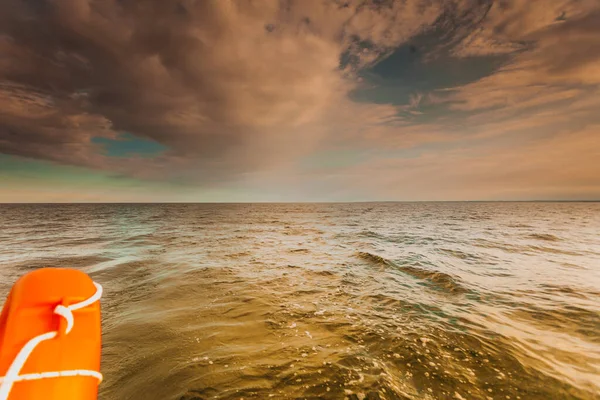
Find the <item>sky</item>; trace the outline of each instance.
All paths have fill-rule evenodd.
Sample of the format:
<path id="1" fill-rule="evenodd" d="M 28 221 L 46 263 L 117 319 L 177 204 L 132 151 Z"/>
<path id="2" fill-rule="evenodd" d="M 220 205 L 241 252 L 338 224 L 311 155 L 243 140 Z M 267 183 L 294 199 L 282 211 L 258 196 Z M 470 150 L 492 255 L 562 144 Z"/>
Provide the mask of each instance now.
<path id="1" fill-rule="evenodd" d="M 600 2 L 596 0 L 333 0 L 213 0 L 4 0 L 0 2 L 0 202 L 203 202 L 543 200 L 599 200 L 600 194 Z"/>

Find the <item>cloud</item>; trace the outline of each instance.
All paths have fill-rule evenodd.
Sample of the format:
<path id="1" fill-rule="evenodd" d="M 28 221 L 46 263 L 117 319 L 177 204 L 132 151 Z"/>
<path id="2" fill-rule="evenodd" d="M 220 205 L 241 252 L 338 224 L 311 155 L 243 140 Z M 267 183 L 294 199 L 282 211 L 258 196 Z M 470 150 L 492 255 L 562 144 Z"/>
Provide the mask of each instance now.
<path id="1" fill-rule="evenodd" d="M 479 29 L 472 31 L 471 35 L 455 48 L 455 55 L 465 57 L 484 54 L 511 52 L 520 47 L 522 51 L 503 69 L 488 79 L 495 82 L 497 86 L 508 87 L 534 85 L 593 85 L 600 84 L 600 54 L 597 50 L 600 45 L 600 3 L 593 0 L 574 1 L 558 0 L 550 0 L 546 2 L 532 2 L 521 0 L 496 2 L 490 13 Z"/>
<path id="2" fill-rule="evenodd" d="M 538 37 L 550 31 L 567 21 L 573 22 L 590 17 L 598 8 L 598 3 L 594 0 L 549 0 L 541 2 L 522 0 L 504 0 L 491 2 L 485 16 L 476 27 L 467 27 L 460 30 L 462 41 L 453 48 L 453 53 L 458 56 L 465 57 L 498 54 L 506 54 L 526 50 L 536 43 Z"/>
<path id="3" fill-rule="evenodd" d="M 520 0 L 496 2 L 480 29 L 472 31 L 472 37 L 467 37 L 455 50 L 455 55 L 463 57 L 507 51 L 512 52 L 517 45 L 523 49 L 506 65 L 497 72 L 459 90 L 457 109 L 474 109 L 528 102 L 534 95 L 541 104 L 545 98 L 553 102 L 558 95 L 568 97 L 583 85 L 591 86 L 600 84 L 600 33 L 600 3 L 593 1 L 576 1 L 554 0 L 546 2 L 532 2 Z"/>
<path id="4" fill-rule="evenodd" d="M 90 138 L 94 136 L 110 136 L 114 134 L 110 128 L 110 121 L 99 115 L 91 115 L 72 108 L 69 104 L 63 103 L 51 96 L 21 85 L 9 83 L 0 84 L 0 133 L 0 144 L 3 153 L 16 154 L 34 158 L 45 159 L 60 162 L 67 160 L 75 164 L 79 163 L 98 167 L 97 160 L 89 145 Z"/>
<path id="5" fill-rule="evenodd" d="M 600 117 L 596 111 L 600 106 L 600 51 L 600 2 L 542 2 L 504 1 L 492 3 L 486 16 L 478 26 L 459 27 L 452 33 L 453 56 L 471 58 L 505 53 L 509 55 L 504 65 L 492 73 L 470 83 L 412 96 L 406 109 L 418 105 L 421 110 L 429 106 L 446 107 L 451 113 L 425 122 L 403 121 L 392 128 L 388 126 L 368 130 L 372 144 L 394 152 L 382 152 L 352 167 L 318 172 L 337 177 L 342 196 L 367 199 L 457 200 L 482 199 L 597 198 L 600 192 Z"/>
<path id="6" fill-rule="evenodd" d="M 514 199 L 521 200 L 544 199 L 595 199 L 600 191 L 600 143 L 597 139 L 600 125 L 593 125 L 578 131 L 549 135 L 533 140 L 526 140 L 517 146 L 513 143 L 490 140 L 480 142 L 475 146 L 464 147 L 464 142 L 457 142 L 455 146 L 431 152 L 372 158 L 350 168 L 336 168 L 309 174 L 303 178 L 305 182 L 322 181 L 335 177 L 329 184 L 332 192 L 339 195 L 335 200 L 351 198 L 357 200 L 392 200 L 400 198 L 406 200 L 477 200 Z"/>
<path id="7" fill-rule="evenodd" d="M 32 1 L 5 0 L 0 6 L 0 82 L 0 146 L 3 153 L 50 160 L 64 163 L 125 171 L 182 169 L 184 175 L 205 175 L 208 170 L 226 174 L 253 168 L 270 160 L 292 156 L 307 148 L 335 125 L 337 117 L 358 106 L 350 104 L 346 94 L 356 86 L 353 70 L 371 64 L 385 53 L 428 27 L 442 11 L 439 3 L 423 1 L 381 3 L 373 2 L 289 1 L 191 1 L 167 2 L 158 0 L 93 2 L 88 0 Z M 106 158 L 90 140 L 94 137 L 117 137 L 122 131 L 156 141 L 170 149 L 150 167 L 147 160 L 117 161 Z M 340 60 L 343 55 L 351 56 L 352 63 L 340 69 Z"/>
<path id="8" fill-rule="evenodd" d="M 358 188 L 362 182 L 345 178 L 357 173 L 370 187 L 379 183 L 381 192 L 394 194 L 393 185 L 409 185 L 409 179 L 417 179 L 425 197 L 454 183 L 475 165 L 502 183 L 505 175 L 485 167 L 486 161 L 468 153 L 481 151 L 493 160 L 500 160 L 528 170 L 529 165 L 504 158 L 483 143 L 493 142 L 502 149 L 549 151 L 542 143 L 566 144 L 574 131 L 597 138 L 600 121 L 596 111 L 600 104 L 600 4 L 595 0 L 551 0 L 540 2 L 524 0 L 290 1 L 183 0 L 179 1 L 3 0 L 0 4 L 0 153 L 92 168 L 119 176 L 199 183 L 205 187 L 264 182 L 283 187 L 294 182 L 314 194 L 341 185 Z M 461 83 L 435 89 L 411 88 L 411 77 L 401 78 L 407 104 L 357 102 L 351 95 L 371 86 L 363 73 L 418 36 L 419 42 L 419 61 L 443 64 L 449 57 L 460 58 Z M 159 143 L 164 150 L 153 156 L 112 157 L 102 143 L 117 143 L 126 134 Z M 345 162 L 344 170 L 298 167 L 312 154 L 357 154 L 354 164 Z M 500 55 L 506 62 L 500 67 L 479 68 L 476 61 Z M 556 170 L 537 157 L 530 158 L 551 172 Z M 311 190 L 304 178 L 322 183 Z M 444 65 L 426 70 L 443 75 Z M 421 81 L 447 82 L 422 75 Z M 371 180 L 370 173 L 388 176 Z M 518 174 L 508 174 L 517 186 Z M 324 182 L 314 177 L 324 173 Z"/>
<path id="9" fill-rule="evenodd" d="M 477 32 L 481 37 L 494 38 L 501 47 L 520 43 L 527 49 L 521 49 L 502 67 L 493 73 L 474 82 L 442 91 L 434 99 L 440 104 L 445 104 L 452 110 L 468 114 L 461 120 L 473 139 L 480 137 L 505 136 L 517 147 L 528 139 L 535 139 L 550 133 L 567 135 L 571 132 L 583 130 L 594 137 L 600 136 L 598 125 L 600 118 L 595 110 L 600 108 L 600 50 L 600 3 L 593 1 L 567 1 L 529 2 L 516 0 L 495 3 L 487 18 Z M 500 49 L 484 38 L 475 47 L 470 37 L 458 46 L 456 55 L 470 57 L 479 53 L 481 43 L 487 43 L 484 53 L 489 54 Z M 594 126 L 595 131 L 586 127 Z"/>

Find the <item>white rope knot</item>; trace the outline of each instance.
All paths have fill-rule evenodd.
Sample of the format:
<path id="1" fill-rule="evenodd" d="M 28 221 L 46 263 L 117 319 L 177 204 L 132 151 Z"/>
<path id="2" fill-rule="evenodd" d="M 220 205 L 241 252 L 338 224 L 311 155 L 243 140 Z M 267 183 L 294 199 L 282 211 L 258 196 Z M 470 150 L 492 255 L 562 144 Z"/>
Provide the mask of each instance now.
<path id="1" fill-rule="evenodd" d="M 39 335 L 31 339 L 24 345 L 15 358 L 8 369 L 5 376 L 0 378 L 0 400 L 7 400 L 13 385 L 16 382 L 60 377 L 87 376 L 97 378 L 100 384 L 103 378 L 101 372 L 90 370 L 71 370 L 44 372 L 19 375 L 20 372 L 28 358 L 37 346 L 44 341 L 54 339 L 58 334 L 57 330 Z M 57 305 L 53 312 L 65 319 L 67 325 L 64 333 L 69 335 L 75 323 L 73 312 L 86 307 L 101 299 L 103 290 L 102 286 L 93 281 L 96 291 L 89 299 L 67 306 L 61 305 Z"/>
<path id="2" fill-rule="evenodd" d="M 54 310 L 54 313 L 64 318 L 67 322 L 67 326 L 65 330 L 65 334 L 71 333 L 70 332 L 74 323 L 74 318 L 71 309 L 62 305 L 58 305 Z"/>

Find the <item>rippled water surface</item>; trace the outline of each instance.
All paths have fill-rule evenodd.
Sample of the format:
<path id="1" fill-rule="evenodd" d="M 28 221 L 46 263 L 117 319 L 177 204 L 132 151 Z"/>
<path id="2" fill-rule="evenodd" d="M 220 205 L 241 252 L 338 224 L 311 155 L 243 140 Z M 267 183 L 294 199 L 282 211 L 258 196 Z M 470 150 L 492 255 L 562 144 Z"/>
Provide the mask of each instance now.
<path id="1" fill-rule="evenodd" d="M 0 205 L 0 295 L 5 296 L 14 280 L 27 271 L 44 266 L 82 268 L 106 288 L 103 300 L 103 381 L 100 396 L 102 400 L 312 399 L 598 399 L 600 390 L 600 203 L 365 203 L 359 204 L 17 205 Z"/>

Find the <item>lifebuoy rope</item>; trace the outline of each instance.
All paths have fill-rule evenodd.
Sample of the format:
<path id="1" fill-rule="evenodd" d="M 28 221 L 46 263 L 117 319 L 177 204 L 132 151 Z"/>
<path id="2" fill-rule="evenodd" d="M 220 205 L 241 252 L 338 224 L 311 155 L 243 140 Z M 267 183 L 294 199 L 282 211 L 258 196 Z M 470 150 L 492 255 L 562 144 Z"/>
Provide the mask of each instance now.
<path id="1" fill-rule="evenodd" d="M 53 331 L 39 335 L 29 340 L 21 349 L 9 367 L 4 377 L 0 377 L 0 400 L 8 400 L 8 397 L 15 382 L 61 377 L 86 376 L 97 378 L 100 383 L 103 379 L 101 372 L 90 370 L 70 370 L 34 373 L 19 375 L 28 358 L 38 345 L 45 341 L 53 339 L 58 335 L 59 331 Z M 69 334 L 75 324 L 73 312 L 86 307 L 101 299 L 103 289 L 100 284 L 94 282 L 97 291 L 89 298 L 83 301 L 67 306 L 59 305 L 55 307 L 54 313 L 65 319 L 67 323 L 65 334 Z"/>

